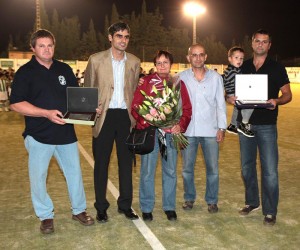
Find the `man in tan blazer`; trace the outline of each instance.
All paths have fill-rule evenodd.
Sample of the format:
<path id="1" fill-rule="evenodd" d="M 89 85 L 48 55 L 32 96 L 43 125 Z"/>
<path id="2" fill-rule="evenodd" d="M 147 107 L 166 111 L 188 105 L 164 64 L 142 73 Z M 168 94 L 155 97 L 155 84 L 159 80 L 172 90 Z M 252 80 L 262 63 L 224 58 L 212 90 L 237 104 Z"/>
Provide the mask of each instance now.
<path id="1" fill-rule="evenodd" d="M 108 38 L 111 44 L 111 48 L 107 50 L 91 55 L 85 73 L 85 87 L 99 87 L 99 106 L 96 110 L 99 116 L 93 129 L 93 154 L 95 162 L 94 169 L 94 184 L 96 200 L 94 205 L 97 211 L 97 221 L 102 223 L 108 221 L 107 210 L 110 204 L 106 198 L 106 194 L 108 177 L 108 168 L 111 154 L 114 142 L 116 142 L 116 147 L 118 160 L 119 176 L 119 187 L 120 195 L 118 198 L 118 212 L 123 214 L 129 219 L 133 220 L 138 218 L 131 208 L 132 202 L 132 156 L 125 143 L 131 127 L 135 126 L 135 121 L 130 112 L 133 95 L 138 83 L 140 67 L 140 61 L 136 56 L 125 52 L 130 38 L 130 27 L 121 21 L 110 26 L 108 30 Z"/>

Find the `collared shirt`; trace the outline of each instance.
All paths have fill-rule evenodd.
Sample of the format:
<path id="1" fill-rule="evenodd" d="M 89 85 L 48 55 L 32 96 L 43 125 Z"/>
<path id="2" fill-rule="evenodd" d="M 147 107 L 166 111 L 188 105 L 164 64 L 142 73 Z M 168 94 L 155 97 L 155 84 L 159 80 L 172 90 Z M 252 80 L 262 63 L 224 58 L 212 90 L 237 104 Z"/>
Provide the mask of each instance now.
<path id="1" fill-rule="evenodd" d="M 126 59 L 127 61 L 126 53 L 124 53 L 124 57 L 123 59 L 119 61 L 113 58 L 113 54 L 112 57 L 113 76 L 114 78 L 114 89 L 111 101 L 110 100 L 109 108 L 114 109 L 118 108 L 125 109 L 127 108 L 126 103 L 124 99 L 124 84 L 125 64 Z"/>
<path id="2" fill-rule="evenodd" d="M 219 128 L 226 129 L 227 125 L 226 112 L 226 105 L 224 95 L 224 90 L 222 77 L 216 72 L 205 67 L 205 73 L 204 77 L 200 82 L 196 79 L 193 72 L 191 68 L 184 71 L 179 74 L 181 80 L 185 82 L 189 94 L 193 112 L 191 121 L 185 133 L 186 137 L 187 136 L 215 137 Z"/>
<path id="3" fill-rule="evenodd" d="M 261 67 L 257 71 L 253 63 L 253 58 L 246 60 L 241 67 L 243 74 L 268 74 L 268 99 L 277 99 L 279 95 L 280 89 L 286 84 L 290 83 L 287 72 L 284 66 L 279 63 L 268 56 Z M 269 125 L 277 123 L 278 109 L 277 104 L 275 110 L 263 109 L 254 109 L 254 110 L 250 118 L 249 123 L 255 125 Z M 238 120 L 236 120 L 241 121 L 242 120 L 241 115 L 239 110 Z"/>
<path id="4" fill-rule="evenodd" d="M 67 96 L 66 91 L 67 87 L 78 87 L 77 80 L 70 66 L 57 60 L 53 60 L 52 66 L 48 69 L 39 63 L 34 55 L 30 61 L 19 68 L 15 75 L 12 86 L 12 90 L 10 102 L 12 104 L 26 101 L 37 107 L 49 110 L 59 110 L 64 114 L 67 110 Z M 55 145 L 61 145 L 73 143 L 77 140 L 73 124 L 68 124 L 62 125 L 51 122 L 50 120 L 44 117 L 25 116 L 25 130 L 23 134 L 24 138 L 28 135 L 32 136 L 37 141 L 41 143 Z"/>

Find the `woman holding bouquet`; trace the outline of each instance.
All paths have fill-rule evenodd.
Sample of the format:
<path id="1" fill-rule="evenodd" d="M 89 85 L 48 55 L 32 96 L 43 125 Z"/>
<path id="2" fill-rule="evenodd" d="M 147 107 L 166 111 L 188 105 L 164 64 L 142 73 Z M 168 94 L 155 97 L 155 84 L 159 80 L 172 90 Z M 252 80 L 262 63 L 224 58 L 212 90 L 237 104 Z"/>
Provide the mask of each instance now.
<path id="1" fill-rule="evenodd" d="M 177 163 L 177 149 L 176 144 L 173 138 L 180 135 L 185 132 L 191 119 L 192 112 L 192 108 L 187 90 L 183 81 L 177 80 L 171 77 L 170 71 L 173 61 L 173 57 L 171 53 L 162 50 L 157 52 L 154 58 L 154 64 L 156 68 L 156 73 L 144 77 L 144 82 L 136 89 L 132 103 L 131 112 L 137 122 L 136 129 L 143 129 L 152 125 L 157 126 L 154 150 L 151 153 L 141 156 L 140 185 L 139 193 L 140 207 L 142 211 L 143 219 L 150 221 L 154 219 L 152 213 L 155 202 L 155 174 L 159 152 L 161 152 L 162 170 L 162 182 L 163 198 L 162 196 L 163 209 L 169 220 L 176 220 L 177 216 L 175 211 L 176 207 Z M 143 105 L 146 99 L 148 106 Z"/>

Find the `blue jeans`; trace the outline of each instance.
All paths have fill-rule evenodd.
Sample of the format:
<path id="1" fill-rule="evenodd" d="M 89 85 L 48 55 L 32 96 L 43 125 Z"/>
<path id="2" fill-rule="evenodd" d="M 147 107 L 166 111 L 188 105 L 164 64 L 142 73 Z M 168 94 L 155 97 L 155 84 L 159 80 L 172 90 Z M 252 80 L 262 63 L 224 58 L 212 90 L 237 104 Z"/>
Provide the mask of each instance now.
<path id="1" fill-rule="evenodd" d="M 154 149 L 151 153 L 141 156 L 140 184 L 139 197 L 140 203 L 140 207 L 143 213 L 147 213 L 152 212 L 154 207 L 155 201 L 155 175 L 158 157 L 160 153 L 159 150 L 157 131 L 156 132 L 155 145 Z M 167 148 L 167 161 L 164 159 L 162 159 L 162 193 L 163 211 L 176 210 L 176 195 L 177 175 L 176 171 L 177 165 L 177 150 L 174 148 L 171 137 L 171 134 L 166 134 Z"/>
<path id="2" fill-rule="evenodd" d="M 52 157 L 54 155 L 66 179 L 70 199 L 72 208 L 72 213 L 76 215 L 86 210 L 86 199 L 83 184 L 81 172 L 79 155 L 78 151 L 77 142 L 63 145 L 51 145 L 38 142 L 31 136 L 26 136 L 25 141 L 25 146 L 29 155 L 29 176 L 30 180 L 31 196 L 34 209 L 37 216 L 40 220 L 51 219 L 54 217 L 54 208 L 52 200 L 47 192 L 46 183 L 49 164 Z"/>
<path id="3" fill-rule="evenodd" d="M 255 137 L 251 138 L 245 136 L 239 133 L 240 148 L 241 154 L 242 175 L 245 186 L 245 204 L 253 206 L 260 206 L 259 190 L 258 185 L 256 164 L 257 154 L 257 148 L 259 151 L 261 166 L 261 183 L 262 193 L 261 191 L 262 199 L 262 211 L 264 215 L 276 215 L 279 197 L 278 174 L 278 156 L 277 133 L 277 129 L 276 125 L 252 125 L 251 130 L 255 133 Z"/>
<path id="4" fill-rule="evenodd" d="M 184 185 L 184 200 L 189 201 L 195 201 L 196 197 L 196 190 L 194 180 L 194 169 L 197 156 L 198 146 L 200 143 L 202 150 L 206 167 L 206 184 L 205 201 L 209 204 L 218 204 L 219 178 L 218 164 L 219 152 L 219 145 L 215 137 L 187 137 L 189 142 L 189 146 L 185 149 L 181 151 L 183 159 L 183 169 L 182 173 Z"/>

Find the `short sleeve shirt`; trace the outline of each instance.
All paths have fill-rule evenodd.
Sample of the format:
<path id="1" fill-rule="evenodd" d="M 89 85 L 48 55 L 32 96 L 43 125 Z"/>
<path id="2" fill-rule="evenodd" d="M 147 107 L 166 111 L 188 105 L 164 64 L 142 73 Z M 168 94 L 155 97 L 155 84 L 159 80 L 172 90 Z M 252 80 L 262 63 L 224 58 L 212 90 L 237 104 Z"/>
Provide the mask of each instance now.
<path id="1" fill-rule="evenodd" d="M 290 83 L 286 70 L 281 64 L 275 61 L 269 57 L 267 57 L 263 65 L 257 71 L 253 63 L 253 58 L 249 59 L 250 60 L 245 61 L 241 67 L 243 74 L 268 74 L 268 99 L 277 99 L 279 94 L 280 88 L 286 84 Z M 277 123 L 278 109 L 278 105 L 274 110 L 264 109 L 255 109 L 251 116 L 249 123 L 255 125 L 271 125 Z M 238 121 L 241 121 L 241 115 L 239 111 Z"/>
<path id="2" fill-rule="evenodd" d="M 50 110 L 58 110 L 64 113 L 67 111 L 67 102 L 66 89 L 68 86 L 79 87 L 75 76 L 71 68 L 67 64 L 54 60 L 50 68 L 49 69 L 38 63 L 34 55 L 31 60 L 20 68 L 16 73 L 13 81 L 10 104 L 26 101 L 37 107 Z M 59 125 L 52 122 L 48 119 L 43 117 L 37 117 L 25 116 L 25 130 L 23 134 L 24 138 L 29 135 L 39 142 L 47 144 L 59 145 L 72 143 L 77 141 L 73 125 L 69 124 Z"/>

